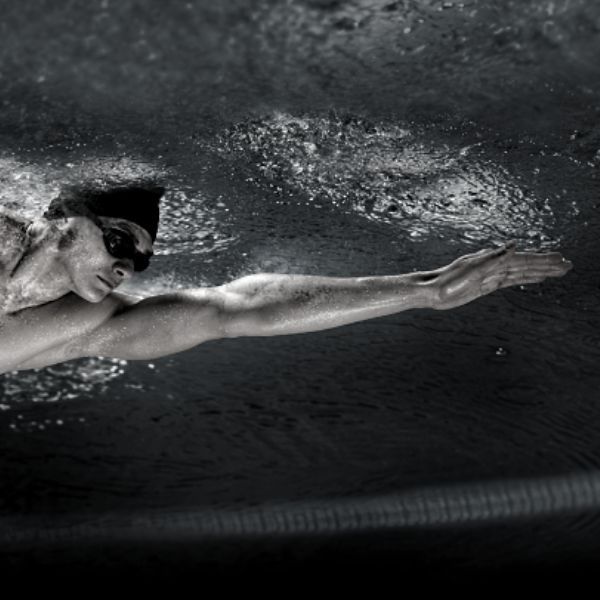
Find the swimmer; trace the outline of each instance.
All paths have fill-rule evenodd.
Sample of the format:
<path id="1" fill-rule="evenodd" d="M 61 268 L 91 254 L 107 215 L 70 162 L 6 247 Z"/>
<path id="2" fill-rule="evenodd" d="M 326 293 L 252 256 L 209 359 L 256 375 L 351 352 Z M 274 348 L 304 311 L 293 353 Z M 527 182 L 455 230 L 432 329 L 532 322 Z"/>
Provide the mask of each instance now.
<path id="1" fill-rule="evenodd" d="M 33 222 L 0 206 L 0 373 L 38 368 L 82 357 L 102 356 L 130 360 L 147 360 L 180 352 L 209 340 L 247 336 L 274 336 L 318 331 L 415 308 L 445 310 L 458 307 L 501 288 L 542 282 L 548 277 L 563 277 L 573 266 L 558 253 L 536 253 L 516 252 L 514 243 L 464 256 L 446 266 L 430 271 L 391 276 L 339 278 L 277 274 L 254 274 L 217 287 L 190 289 L 142 299 L 115 291 L 121 284 L 149 266 L 157 233 L 162 188 L 128 187 L 100 191 L 70 188 L 53 200 L 42 217 Z"/>

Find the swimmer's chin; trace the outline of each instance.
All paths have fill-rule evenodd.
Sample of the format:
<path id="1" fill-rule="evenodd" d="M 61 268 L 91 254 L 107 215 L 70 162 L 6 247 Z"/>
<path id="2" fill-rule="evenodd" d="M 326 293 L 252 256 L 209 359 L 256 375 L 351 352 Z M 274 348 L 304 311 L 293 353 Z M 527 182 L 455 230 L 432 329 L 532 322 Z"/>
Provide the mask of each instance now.
<path id="1" fill-rule="evenodd" d="M 75 291 L 72 293 L 74 293 L 82 299 L 90 303 L 98 303 L 105 299 L 110 292 L 100 292 L 102 293 L 94 292 L 95 293 Z"/>
<path id="2" fill-rule="evenodd" d="M 113 287 L 105 285 L 100 286 L 85 290 L 73 290 L 73 292 L 84 300 L 91 303 L 98 303 L 105 299 L 113 290 Z"/>

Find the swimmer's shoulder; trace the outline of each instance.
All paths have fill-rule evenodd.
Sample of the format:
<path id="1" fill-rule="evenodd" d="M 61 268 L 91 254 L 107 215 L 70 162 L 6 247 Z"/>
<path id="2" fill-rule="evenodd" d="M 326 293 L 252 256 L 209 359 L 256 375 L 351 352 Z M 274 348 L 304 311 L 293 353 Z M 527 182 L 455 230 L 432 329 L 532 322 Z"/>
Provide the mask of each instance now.
<path id="1" fill-rule="evenodd" d="M 5 263 L 15 252 L 19 250 L 25 238 L 27 227 L 31 220 L 5 207 L 0 205 L 0 262 Z"/>
<path id="2" fill-rule="evenodd" d="M 0 324 L 0 374 L 10 371 L 40 368 L 84 356 L 89 356 L 88 349 L 97 339 L 106 337 L 107 331 L 103 326 L 142 300 L 142 298 L 113 291 L 98 303 L 90 303 L 72 292 L 56 300 L 45 304 L 24 309 L 5 318 Z M 124 331 L 120 329 L 117 335 L 123 335 Z"/>
<path id="3" fill-rule="evenodd" d="M 5 207 L 0 205 L 0 235 L 2 238 L 3 242 L 10 241 L 10 237 L 22 238 L 31 220 Z"/>
<path id="4" fill-rule="evenodd" d="M 19 226 L 23 224 L 28 224 L 31 220 L 1 205 L 0 206 L 0 226 Z"/>

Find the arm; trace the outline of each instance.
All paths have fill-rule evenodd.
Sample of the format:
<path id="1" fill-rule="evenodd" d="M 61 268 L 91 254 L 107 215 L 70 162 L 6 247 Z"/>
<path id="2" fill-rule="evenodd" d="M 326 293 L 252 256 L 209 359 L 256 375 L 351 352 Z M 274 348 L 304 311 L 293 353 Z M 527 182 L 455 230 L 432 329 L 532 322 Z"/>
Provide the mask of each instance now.
<path id="1" fill-rule="evenodd" d="M 148 359 L 179 352 L 211 339 L 245 336 L 272 336 L 318 331 L 414 308 L 431 308 L 443 310 L 462 305 L 502 287 L 539 282 L 550 276 L 562 276 L 573 266 L 558 253 L 543 254 L 515 253 L 514 244 L 507 244 L 501 248 L 464 256 L 445 267 L 433 271 L 394 276 L 354 278 L 338 278 L 269 274 L 251 275 L 217 288 L 201 289 L 150 298 L 126 305 L 90 334 L 79 340 L 79 350 L 72 348 L 75 355 L 111 356 L 128 359 Z"/>
<path id="2" fill-rule="evenodd" d="M 208 340 L 247 336 L 272 336 L 317 331 L 408 309 L 427 306 L 429 296 L 421 273 L 408 275 L 361 278 L 334 278 L 292 275 L 260 274 L 245 277 L 220 287 L 195 289 L 141 299 L 116 293 L 111 295 L 120 305 L 92 330 L 72 340 L 60 350 L 60 359 L 53 358 L 53 363 L 84 356 L 101 356 L 137 360 L 151 359 L 184 351 Z"/>
<path id="3" fill-rule="evenodd" d="M 407 275 L 351 278 L 336 278 L 313 276 L 266 274 L 250 275 L 221 287 L 224 297 L 224 327 L 230 337 L 287 335 L 323 330 L 415 308 L 426 308 L 431 306 L 432 298 L 428 275 L 424 273 L 415 273 Z"/>
<path id="4" fill-rule="evenodd" d="M 400 312 L 414 308 L 432 308 L 438 310 L 446 310 L 460 306 L 503 287 L 541 282 L 548 277 L 562 276 L 573 266 L 558 253 L 541 254 L 516 253 L 514 243 L 510 242 L 495 250 L 485 250 L 461 257 L 449 265 L 436 270 L 405 275 L 338 279 L 334 278 L 268 274 L 249 276 L 223 286 L 225 315 L 224 326 L 230 336 L 265 336 L 300 333 L 327 329 L 355 322 Z"/>

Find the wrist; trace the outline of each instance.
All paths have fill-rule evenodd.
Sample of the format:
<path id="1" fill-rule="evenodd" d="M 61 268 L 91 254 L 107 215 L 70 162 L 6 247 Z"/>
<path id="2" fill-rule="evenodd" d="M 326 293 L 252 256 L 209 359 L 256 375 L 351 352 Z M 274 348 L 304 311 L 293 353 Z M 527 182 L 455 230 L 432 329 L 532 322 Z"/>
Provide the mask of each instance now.
<path id="1" fill-rule="evenodd" d="M 418 296 L 419 308 L 428 308 L 436 310 L 440 305 L 440 296 L 439 273 L 436 271 L 427 271 L 423 272 L 417 272 L 413 274 L 414 278 L 414 283 L 419 291 Z"/>

